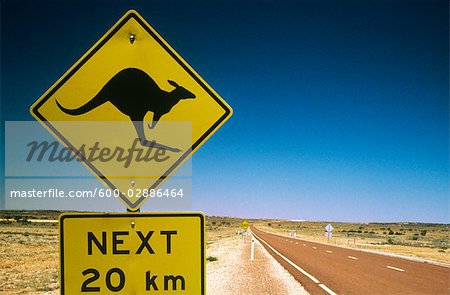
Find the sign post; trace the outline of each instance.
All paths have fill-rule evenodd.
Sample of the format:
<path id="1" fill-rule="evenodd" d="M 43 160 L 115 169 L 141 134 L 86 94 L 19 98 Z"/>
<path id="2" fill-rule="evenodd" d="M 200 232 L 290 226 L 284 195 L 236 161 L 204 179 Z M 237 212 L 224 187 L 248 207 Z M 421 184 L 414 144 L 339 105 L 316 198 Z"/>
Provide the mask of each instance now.
<path id="1" fill-rule="evenodd" d="M 325 235 L 327 238 L 327 242 L 329 243 L 331 236 L 332 238 L 332 234 L 333 226 L 330 224 L 328 224 L 325 228 L 326 232 Z"/>
<path id="2" fill-rule="evenodd" d="M 76 294 L 87 292 L 104 294 L 114 292 L 122 294 L 165 293 L 179 291 L 188 294 L 205 294 L 205 220 L 203 213 L 132 213 L 140 210 L 143 202 L 153 197 L 166 196 L 166 190 L 160 194 L 159 187 L 231 117 L 232 109 L 136 11 L 130 10 L 53 85 L 30 107 L 31 114 L 93 174 L 109 189 L 110 195 L 117 197 L 126 205 L 128 214 L 63 214 L 60 218 L 60 278 L 61 294 Z M 167 192 L 167 197 L 184 196 L 182 191 L 173 189 Z M 103 152 L 95 154 L 101 145 Z M 91 150 L 89 156 L 85 150 Z"/>
<path id="3" fill-rule="evenodd" d="M 244 220 L 240 225 L 241 227 L 244 231 L 243 238 L 245 244 L 247 237 L 248 233 L 249 234 L 248 230 L 249 226 L 249 222 L 248 224 L 247 220 Z"/>
<path id="4" fill-rule="evenodd" d="M 251 243 L 251 251 L 250 260 L 253 261 L 254 259 L 254 249 L 255 245 L 254 247 L 255 242 L 254 237 L 252 234 Z"/>
<path id="5" fill-rule="evenodd" d="M 245 220 L 240 224 L 242 225 L 240 225 L 243 230 L 246 231 L 247 231 L 247 230 L 249 226 L 249 222 L 248 224 L 247 220 Z"/>

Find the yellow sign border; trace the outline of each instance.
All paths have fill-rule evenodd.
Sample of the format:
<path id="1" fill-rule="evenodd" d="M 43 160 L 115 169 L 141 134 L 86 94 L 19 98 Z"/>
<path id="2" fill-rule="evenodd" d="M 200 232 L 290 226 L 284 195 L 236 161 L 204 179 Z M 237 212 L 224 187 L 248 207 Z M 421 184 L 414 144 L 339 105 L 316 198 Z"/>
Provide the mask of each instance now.
<path id="1" fill-rule="evenodd" d="M 197 141 L 193 143 L 192 148 L 188 150 L 169 168 L 166 171 L 149 189 L 156 189 L 160 186 L 202 145 L 232 116 L 232 109 L 195 71 L 144 19 L 136 10 L 129 10 L 98 41 L 53 85 L 30 107 L 30 114 L 45 127 L 52 135 L 72 150 L 77 150 L 43 115 L 39 113 L 39 108 L 76 72 L 122 27 L 128 20 L 132 18 L 143 27 L 154 40 L 190 75 L 223 109 L 224 113 Z M 115 191 L 115 185 L 93 165 L 80 155 L 81 161 L 94 175 L 108 187 Z M 137 211 L 147 198 L 141 198 L 133 204 L 122 192 L 120 198 L 130 211 Z"/>
<path id="2" fill-rule="evenodd" d="M 60 294 L 65 295 L 64 286 L 65 288 L 64 281 L 64 220 L 68 218 L 128 218 L 133 217 L 137 218 L 142 217 L 156 217 L 196 217 L 200 218 L 201 251 L 200 255 L 201 259 L 201 295 L 206 294 L 206 290 L 205 281 L 206 275 L 205 252 L 206 247 L 205 240 L 205 215 L 201 212 L 178 212 L 144 213 L 137 212 L 133 213 L 62 213 L 59 217 L 59 255 L 60 265 L 59 270 L 60 274 L 59 278 L 60 288 Z"/>

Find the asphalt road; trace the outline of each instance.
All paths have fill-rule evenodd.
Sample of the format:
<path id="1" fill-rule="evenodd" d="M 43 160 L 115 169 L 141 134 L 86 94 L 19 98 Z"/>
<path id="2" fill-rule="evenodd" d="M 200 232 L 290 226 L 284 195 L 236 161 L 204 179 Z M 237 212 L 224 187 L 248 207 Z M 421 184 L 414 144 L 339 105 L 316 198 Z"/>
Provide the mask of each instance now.
<path id="1" fill-rule="evenodd" d="M 450 294 L 450 268 L 422 262 L 418 262 L 400 258 L 377 254 L 317 243 L 267 233 L 252 227 L 252 231 L 255 236 L 274 257 L 312 294 L 432 294 Z"/>

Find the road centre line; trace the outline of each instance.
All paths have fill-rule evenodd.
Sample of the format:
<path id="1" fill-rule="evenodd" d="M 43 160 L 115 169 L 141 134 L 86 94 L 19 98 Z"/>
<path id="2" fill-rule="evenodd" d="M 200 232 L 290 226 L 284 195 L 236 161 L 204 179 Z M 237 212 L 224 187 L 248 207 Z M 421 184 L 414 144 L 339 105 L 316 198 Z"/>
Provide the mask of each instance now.
<path id="1" fill-rule="evenodd" d="M 371 250 L 356 248 L 340 245 L 333 245 L 333 247 L 337 247 L 349 250 L 362 252 L 369 253 L 377 255 L 381 255 L 389 257 L 393 257 L 411 261 L 436 265 L 441 266 L 448 268 L 450 268 L 450 264 L 448 263 L 434 261 L 415 257 L 405 256 L 398 254 L 383 252 L 378 251 L 374 250 Z M 273 235 L 283 237 L 279 234 L 259 229 L 261 231 L 265 233 Z M 326 245 L 328 245 L 328 243 L 317 241 L 309 240 L 305 240 L 312 243 L 316 243 Z M 300 238 L 296 237 L 296 239 L 301 240 Z"/>
<path id="2" fill-rule="evenodd" d="M 358 258 L 352 256 L 348 256 L 348 258 L 355 260 L 358 260 Z"/>
<path id="3" fill-rule="evenodd" d="M 402 272 L 406 271 L 405 270 L 398 268 L 390 266 L 386 266 L 387 268 L 398 271 Z"/>

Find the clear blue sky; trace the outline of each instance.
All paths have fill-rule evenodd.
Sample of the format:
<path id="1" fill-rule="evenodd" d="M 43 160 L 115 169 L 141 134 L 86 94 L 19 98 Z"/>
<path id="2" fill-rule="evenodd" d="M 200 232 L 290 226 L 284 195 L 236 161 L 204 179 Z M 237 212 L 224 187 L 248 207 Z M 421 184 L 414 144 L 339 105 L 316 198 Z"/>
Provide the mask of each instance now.
<path id="1" fill-rule="evenodd" d="M 193 156 L 193 209 L 216 215 L 347 221 L 401 221 L 450 222 L 449 211 L 449 18 L 447 1 L 210 1 L 135 1 L 35 1 L 1 0 L 1 120 L 33 120 L 28 111 L 30 105 L 129 9 L 135 8 L 234 109 L 234 116 Z"/>

